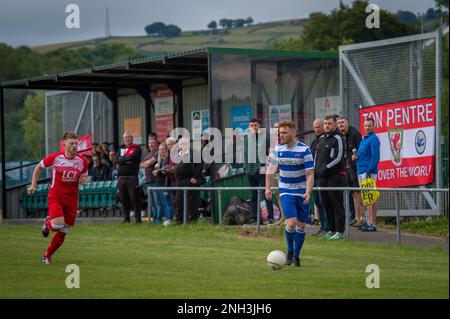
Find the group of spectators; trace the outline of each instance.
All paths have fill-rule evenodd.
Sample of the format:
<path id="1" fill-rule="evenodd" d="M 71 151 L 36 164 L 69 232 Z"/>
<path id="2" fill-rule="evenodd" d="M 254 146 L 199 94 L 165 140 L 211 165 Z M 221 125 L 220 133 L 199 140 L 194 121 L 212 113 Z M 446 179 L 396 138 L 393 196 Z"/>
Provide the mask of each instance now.
<path id="1" fill-rule="evenodd" d="M 182 137 L 178 139 L 167 137 L 165 141 L 158 141 L 156 133 L 149 134 L 147 142 L 148 150 L 143 157 L 141 146 L 133 143 L 133 137 L 130 132 L 124 132 L 123 143 L 117 154 L 114 150 L 109 150 L 108 143 L 93 144 L 92 156 L 85 155 L 89 162 L 89 171 L 92 181 L 118 180 L 118 194 L 123 206 L 124 222 L 130 222 L 130 212 L 134 211 L 136 222 L 141 223 L 141 216 L 147 214 L 153 223 L 183 222 L 184 197 L 183 191 L 161 190 L 152 190 L 147 193 L 148 187 L 195 187 L 205 183 L 205 176 L 210 174 L 208 165 L 194 162 L 194 158 L 202 157 L 191 148 L 189 139 Z M 364 123 L 364 136 L 355 128 L 349 125 L 347 117 L 335 115 L 329 115 L 322 119 L 316 119 L 313 123 L 314 138 L 310 147 L 315 162 L 314 187 L 359 187 L 361 182 L 369 177 L 376 180 L 380 143 L 374 131 L 374 121 L 368 118 Z M 266 135 L 260 134 L 261 126 L 259 119 L 252 119 L 244 136 L 243 163 L 238 163 L 234 154 L 232 165 L 240 165 L 247 176 L 249 185 L 253 187 L 265 186 L 265 175 L 266 165 L 264 161 L 259 159 L 261 146 L 265 144 L 267 156 L 278 140 L 270 140 L 269 130 Z M 345 217 L 343 191 L 314 191 L 314 202 L 315 222 L 320 223 L 320 228 L 315 235 L 338 239 L 342 237 L 345 230 Z M 376 231 L 376 205 L 368 206 L 368 216 L 366 220 L 360 192 L 352 192 L 350 207 L 352 220 L 349 224 L 367 232 Z M 189 221 L 197 218 L 201 201 L 199 191 L 187 191 L 187 215 Z M 258 191 L 253 189 L 250 204 L 252 210 L 250 224 L 256 224 L 258 209 L 257 201 Z M 268 223 L 274 223 L 274 211 L 272 202 L 266 199 Z M 148 212 L 142 207 L 144 194 L 148 194 Z M 171 154 L 176 144 L 178 160 L 175 164 Z M 249 138 L 256 143 L 256 147 L 249 147 Z M 235 154 L 236 145 L 232 147 Z"/>
<path id="2" fill-rule="evenodd" d="M 114 163 L 117 157 L 117 153 L 113 150 L 109 150 L 109 143 L 105 142 L 101 144 L 96 143 L 92 143 L 92 148 L 91 155 L 83 154 L 83 155 L 87 160 L 89 165 L 88 170 L 88 174 L 92 181 L 108 181 L 117 179 L 117 167 Z"/>
<path id="3" fill-rule="evenodd" d="M 336 115 L 329 115 L 322 119 L 316 119 L 313 124 L 315 138 L 311 145 L 311 151 L 313 155 L 315 164 L 315 187 L 359 187 L 364 180 L 371 178 L 376 181 L 380 156 L 380 143 L 374 131 L 374 121 L 370 117 L 364 121 L 364 136 L 355 128 L 350 126 L 347 118 Z M 346 217 L 344 207 L 343 191 L 338 190 L 334 191 L 314 191 L 315 211 L 321 226 L 316 235 L 328 238 L 339 239 L 343 237 Z M 368 212 L 367 221 L 364 216 L 364 207 L 362 203 L 360 192 L 354 191 L 350 202 L 351 218 L 350 225 L 355 227 L 364 232 L 376 232 L 376 204 L 367 206 Z"/>
<path id="4" fill-rule="evenodd" d="M 120 151 L 113 163 L 117 168 L 119 196 L 123 206 L 124 222 L 130 222 L 130 212 L 134 211 L 136 223 L 142 223 L 142 211 L 147 214 L 152 223 L 160 223 L 164 221 L 165 225 L 169 224 L 175 221 L 179 223 L 183 222 L 183 191 L 159 190 L 151 190 L 148 194 L 148 213 L 143 207 L 143 194 L 147 194 L 148 187 L 158 187 L 187 186 L 192 187 L 199 186 L 205 182 L 204 173 L 204 165 L 193 161 L 194 152 L 190 147 L 190 142 L 187 138 L 181 137 L 177 140 L 172 137 L 167 137 L 165 141 L 158 141 L 156 133 L 149 134 L 147 142 L 148 151 L 142 158 L 142 150 L 140 146 L 133 143 L 133 137 L 130 132 L 125 132 L 123 136 L 124 144 L 120 147 Z M 193 220 L 198 218 L 198 211 L 200 204 L 200 195 L 198 191 L 187 191 L 187 220 Z M 176 151 L 173 146 L 178 145 L 178 152 L 179 160 L 175 163 L 170 153 Z"/>

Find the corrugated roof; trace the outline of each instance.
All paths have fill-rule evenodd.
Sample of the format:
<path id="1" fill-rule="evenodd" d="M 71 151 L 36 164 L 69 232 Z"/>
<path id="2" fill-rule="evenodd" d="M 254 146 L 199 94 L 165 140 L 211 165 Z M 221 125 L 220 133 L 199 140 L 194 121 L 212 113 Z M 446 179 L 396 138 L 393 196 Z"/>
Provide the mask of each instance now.
<path id="1" fill-rule="evenodd" d="M 256 49 L 224 48 L 219 47 L 203 47 L 197 49 L 164 54 L 165 55 L 130 60 L 104 65 L 47 74 L 10 81 L 2 82 L 0 86 L 6 88 L 43 89 L 90 90 L 104 90 L 140 86 L 145 85 L 149 82 L 164 79 L 169 81 L 183 79 L 198 75 L 203 76 L 207 75 L 208 54 L 224 54 L 269 57 L 316 59 L 338 59 L 338 54 L 334 52 L 306 51 L 287 51 Z"/>

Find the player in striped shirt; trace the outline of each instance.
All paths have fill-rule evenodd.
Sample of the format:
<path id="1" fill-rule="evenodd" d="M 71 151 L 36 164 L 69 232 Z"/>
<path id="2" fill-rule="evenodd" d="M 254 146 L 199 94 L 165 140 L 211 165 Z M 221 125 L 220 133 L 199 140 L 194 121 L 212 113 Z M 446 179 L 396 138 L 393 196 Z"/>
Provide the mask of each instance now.
<path id="1" fill-rule="evenodd" d="M 280 123 L 278 131 L 280 142 L 273 150 L 269 156 L 267 162 L 266 185 L 265 195 L 268 200 L 272 200 L 271 181 L 271 176 L 279 167 L 279 193 L 281 200 L 281 205 L 285 215 L 286 221 L 286 226 L 285 233 L 287 242 L 288 252 L 287 265 L 294 263 L 296 267 L 300 267 L 300 252 L 305 239 L 305 225 L 309 215 L 309 200 L 313 188 L 314 178 L 314 161 L 309 147 L 296 139 L 296 127 L 293 122 L 285 121 Z"/>

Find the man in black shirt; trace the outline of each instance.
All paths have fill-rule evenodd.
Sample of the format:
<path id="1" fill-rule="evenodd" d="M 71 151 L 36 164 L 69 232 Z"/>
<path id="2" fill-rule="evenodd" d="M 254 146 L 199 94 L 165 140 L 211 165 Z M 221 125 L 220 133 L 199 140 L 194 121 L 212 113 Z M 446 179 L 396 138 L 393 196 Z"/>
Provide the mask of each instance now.
<path id="1" fill-rule="evenodd" d="M 124 222 L 130 222 L 130 213 L 131 209 L 134 209 L 135 217 L 137 223 L 141 223 L 141 209 L 139 191 L 138 187 L 139 183 L 138 179 L 139 165 L 141 161 L 142 151 L 139 145 L 133 144 L 133 137 L 130 132 L 125 132 L 123 136 L 124 144 L 120 147 L 120 151 L 114 164 L 118 164 L 118 180 L 119 196 L 123 206 Z"/>
<path id="2" fill-rule="evenodd" d="M 111 175 L 110 172 L 110 168 L 102 163 L 102 162 L 101 158 L 99 154 L 94 154 L 92 157 L 93 161 L 92 174 L 92 181 L 105 181 L 110 180 Z"/>
<path id="3" fill-rule="evenodd" d="M 345 187 L 344 141 L 337 129 L 337 124 L 335 118 L 331 115 L 325 116 L 324 127 L 324 134 L 319 139 L 316 146 L 314 160 L 315 158 L 315 172 L 319 178 L 319 187 Z M 345 212 L 343 204 L 343 191 L 323 191 L 321 195 L 323 203 L 328 215 L 329 228 L 329 232 L 326 238 L 332 240 L 339 240 L 344 238 L 345 224 Z"/>

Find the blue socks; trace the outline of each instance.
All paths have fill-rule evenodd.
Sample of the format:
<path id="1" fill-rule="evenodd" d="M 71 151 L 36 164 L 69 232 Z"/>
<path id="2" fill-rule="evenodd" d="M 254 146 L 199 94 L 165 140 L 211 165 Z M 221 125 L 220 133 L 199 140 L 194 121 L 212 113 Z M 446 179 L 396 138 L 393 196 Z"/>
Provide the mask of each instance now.
<path id="1" fill-rule="evenodd" d="M 300 252 L 304 242 L 305 238 L 305 230 L 302 228 L 296 227 L 295 231 L 294 240 L 294 257 L 298 257 L 300 256 Z"/>
<path id="2" fill-rule="evenodd" d="M 288 254 L 293 254 L 294 250 L 295 231 L 295 229 L 290 229 L 286 224 L 285 233 L 287 242 L 288 250 Z"/>

